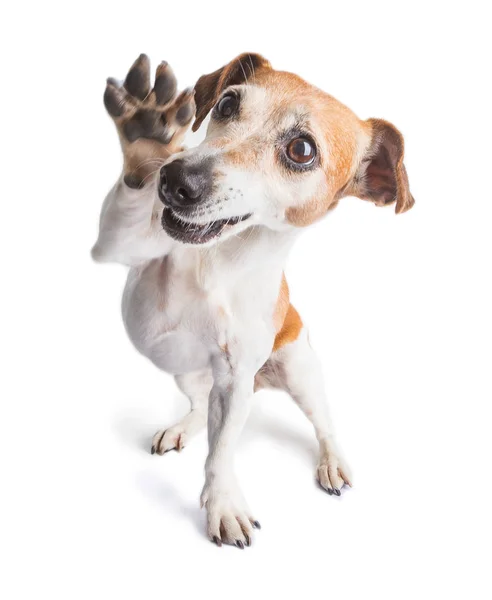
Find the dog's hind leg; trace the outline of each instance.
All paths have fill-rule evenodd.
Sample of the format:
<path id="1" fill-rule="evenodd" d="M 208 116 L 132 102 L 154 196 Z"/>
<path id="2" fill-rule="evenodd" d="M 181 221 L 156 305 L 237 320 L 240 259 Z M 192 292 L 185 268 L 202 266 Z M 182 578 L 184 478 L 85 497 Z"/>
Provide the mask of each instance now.
<path id="1" fill-rule="evenodd" d="M 191 410 L 182 420 L 173 426 L 159 431 L 155 434 L 152 444 L 152 454 L 156 453 L 161 455 L 173 449 L 180 451 L 187 445 L 189 439 L 205 428 L 207 421 L 208 399 L 213 382 L 210 368 L 202 370 L 175 376 L 175 380 L 179 388 L 190 399 Z"/>
<path id="2" fill-rule="evenodd" d="M 345 465 L 337 448 L 328 409 L 321 366 L 315 353 L 309 344 L 307 330 L 303 327 L 294 341 L 288 343 L 273 353 L 267 362 L 258 373 L 255 380 L 255 389 L 266 387 L 280 388 L 288 392 L 312 424 L 318 440 L 320 452 L 316 474 L 319 483 L 329 494 L 340 495 L 340 491 L 344 484 L 351 485 L 347 466 Z"/>

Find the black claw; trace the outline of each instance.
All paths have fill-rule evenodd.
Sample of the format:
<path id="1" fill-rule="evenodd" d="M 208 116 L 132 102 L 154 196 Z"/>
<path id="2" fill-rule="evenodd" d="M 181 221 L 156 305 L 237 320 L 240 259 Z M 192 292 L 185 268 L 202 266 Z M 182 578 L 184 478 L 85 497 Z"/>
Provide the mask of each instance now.
<path id="1" fill-rule="evenodd" d="M 251 546 L 251 537 L 250 539 L 249 535 L 245 534 L 246 546 Z"/>
<path id="2" fill-rule="evenodd" d="M 341 496 L 341 492 L 338 488 L 334 488 L 333 490 L 333 494 L 337 496 Z"/>
<path id="3" fill-rule="evenodd" d="M 254 521 L 253 523 L 253 527 L 257 529 L 261 529 L 261 526 L 259 522 L 258 521 Z"/>
<path id="4" fill-rule="evenodd" d="M 329 495 L 333 495 L 334 491 L 332 490 L 334 489 L 328 488 L 326 490 Z"/>
<path id="5" fill-rule="evenodd" d="M 176 94 L 177 86 L 177 82 L 173 72 L 167 62 L 163 61 L 158 67 L 156 71 L 156 76 L 154 86 L 154 90 L 157 104 L 164 105 L 170 102 Z"/>
<path id="6" fill-rule="evenodd" d="M 143 100 L 148 94 L 150 90 L 150 65 L 148 57 L 142 53 L 132 66 L 125 79 L 124 86 L 131 95 Z"/>
<path id="7" fill-rule="evenodd" d="M 156 450 L 154 445 L 153 447 L 152 445 L 151 452 L 152 455 L 155 454 Z"/>
<path id="8" fill-rule="evenodd" d="M 222 545 L 222 542 L 220 538 L 218 536 L 214 536 L 212 541 L 219 547 L 223 546 Z"/>
<path id="9" fill-rule="evenodd" d="M 244 549 L 244 545 L 242 541 L 240 540 L 236 540 L 236 546 L 241 549 Z"/>

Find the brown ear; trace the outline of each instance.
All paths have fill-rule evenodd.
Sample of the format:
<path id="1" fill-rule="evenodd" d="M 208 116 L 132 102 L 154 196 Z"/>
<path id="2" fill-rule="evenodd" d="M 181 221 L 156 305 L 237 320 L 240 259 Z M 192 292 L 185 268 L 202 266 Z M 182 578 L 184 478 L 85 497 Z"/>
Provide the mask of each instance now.
<path id="1" fill-rule="evenodd" d="M 214 72 L 200 77 L 195 86 L 195 93 L 196 113 L 195 120 L 192 127 L 193 132 L 197 130 L 209 112 L 215 104 L 220 94 L 226 87 L 243 83 L 254 77 L 255 72 L 261 69 L 267 68 L 271 68 L 270 62 L 260 55 L 253 53 L 243 53 L 237 57 L 228 64 Z"/>
<path id="2" fill-rule="evenodd" d="M 395 213 L 399 214 L 408 210 L 416 203 L 410 191 L 408 179 L 405 167 L 403 163 L 404 153 L 404 142 L 402 134 L 390 123 L 380 119 L 370 119 L 365 122 L 369 125 L 372 135 L 370 144 L 354 178 L 345 191 L 345 195 L 354 195 L 362 199 L 373 201 L 378 206 L 388 205 L 396 201 Z"/>

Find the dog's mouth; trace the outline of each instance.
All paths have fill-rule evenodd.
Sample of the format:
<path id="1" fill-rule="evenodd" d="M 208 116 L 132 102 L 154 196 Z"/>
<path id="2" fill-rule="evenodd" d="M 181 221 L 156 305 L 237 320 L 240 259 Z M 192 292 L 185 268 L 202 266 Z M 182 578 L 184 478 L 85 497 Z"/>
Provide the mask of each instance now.
<path id="1" fill-rule="evenodd" d="M 162 226 L 169 236 L 176 240 L 184 243 L 201 244 L 208 242 L 220 236 L 224 231 L 245 220 L 253 215 L 250 213 L 236 217 L 225 219 L 215 220 L 205 224 L 194 223 L 186 221 L 181 218 L 170 207 L 165 207 L 162 216 Z"/>

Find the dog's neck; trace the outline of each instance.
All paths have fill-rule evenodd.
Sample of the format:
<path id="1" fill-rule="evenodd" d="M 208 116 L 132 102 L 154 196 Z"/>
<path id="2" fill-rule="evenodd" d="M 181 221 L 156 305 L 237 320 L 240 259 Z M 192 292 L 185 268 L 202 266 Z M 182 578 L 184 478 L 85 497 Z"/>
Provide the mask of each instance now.
<path id="1" fill-rule="evenodd" d="M 226 282 L 228 287 L 240 282 L 242 286 L 253 279 L 266 277 L 275 280 L 280 280 L 289 252 L 298 236 L 300 230 L 276 231 L 263 226 L 253 226 L 238 234 L 217 243 L 213 246 L 204 248 L 177 245 L 171 253 L 180 269 L 193 271 L 201 287 L 207 290 L 212 290 L 216 286 L 223 286 Z"/>

